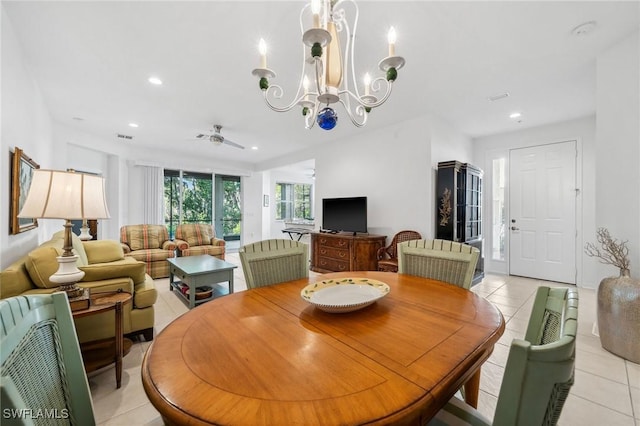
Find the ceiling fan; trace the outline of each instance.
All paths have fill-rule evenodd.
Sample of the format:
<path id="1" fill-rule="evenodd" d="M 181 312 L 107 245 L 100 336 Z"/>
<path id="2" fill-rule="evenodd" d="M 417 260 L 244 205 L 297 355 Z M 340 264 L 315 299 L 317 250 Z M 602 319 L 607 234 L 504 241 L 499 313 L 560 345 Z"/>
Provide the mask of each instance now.
<path id="1" fill-rule="evenodd" d="M 216 145 L 226 144 L 240 149 L 245 149 L 244 146 L 238 144 L 227 139 L 219 133 L 221 132 L 222 126 L 217 124 L 213 126 L 213 133 L 209 134 L 198 134 L 195 138 L 201 139 L 205 138 L 207 139 Z"/>

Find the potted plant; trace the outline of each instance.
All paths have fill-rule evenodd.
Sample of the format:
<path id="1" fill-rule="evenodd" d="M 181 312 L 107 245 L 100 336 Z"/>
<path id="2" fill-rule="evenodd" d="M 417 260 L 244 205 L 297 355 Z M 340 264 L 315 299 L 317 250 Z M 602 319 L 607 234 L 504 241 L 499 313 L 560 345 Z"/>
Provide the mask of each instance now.
<path id="1" fill-rule="evenodd" d="M 636 363 L 640 363 L 640 280 L 631 278 L 629 252 L 626 241 L 619 241 L 611 237 L 609 231 L 605 228 L 598 228 L 597 233 L 598 246 L 592 243 L 587 243 L 585 250 L 587 255 L 598 258 L 601 263 L 612 265 L 620 269 L 619 276 L 605 278 L 600 282 L 597 295 L 597 314 L 598 326 L 602 347 L 618 356 Z"/>

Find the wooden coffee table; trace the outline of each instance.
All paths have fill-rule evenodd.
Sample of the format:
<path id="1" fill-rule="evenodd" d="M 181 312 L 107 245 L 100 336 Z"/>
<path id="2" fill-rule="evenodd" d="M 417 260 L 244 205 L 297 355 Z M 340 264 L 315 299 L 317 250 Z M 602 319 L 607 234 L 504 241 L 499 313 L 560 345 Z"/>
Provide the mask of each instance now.
<path id="1" fill-rule="evenodd" d="M 115 310 L 115 337 L 82 343 L 80 346 L 86 373 L 94 371 L 113 363 L 116 363 L 116 382 L 117 388 L 121 388 L 122 364 L 122 358 L 129 353 L 133 341 L 123 337 L 123 305 L 131 301 L 132 297 L 131 293 L 120 291 L 114 292 L 101 292 L 90 295 L 91 303 L 89 308 L 72 312 L 73 318 L 80 318 L 100 314 L 111 310 Z"/>
<path id="2" fill-rule="evenodd" d="M 210 285 L 222 282 L 228 282 L 228 294 L 233 293 L 233 270 L 238 266 L 209 255 L 201 255 L 172 258 L 168 259 L 170 274 L 169 280 L 170 286 L 170 290 L 175 290 L 178 295 L 187 303 L 189 308 L 192 309 L 197 305 L 212 300 L 216 295 L 216 291 L 212 288 L 211 296 L 203 299 L 196 299 L 195 288 L 206 285 Z M 181 292 L 177 282 L 173 282 L 176 275 L 181 281 L 189 286 L 189 293 L 187 296 Z"/>

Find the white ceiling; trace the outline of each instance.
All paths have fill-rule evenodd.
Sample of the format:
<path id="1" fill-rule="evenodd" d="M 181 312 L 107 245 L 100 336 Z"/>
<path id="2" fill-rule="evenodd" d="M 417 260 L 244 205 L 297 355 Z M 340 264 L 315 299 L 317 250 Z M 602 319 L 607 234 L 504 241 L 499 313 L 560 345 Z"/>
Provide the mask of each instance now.
<path id="1" fill-rule="evenodd" d="M 261 36 L 269 43 L 268 65 L 279 74 L 272 82 L 281 84 L 289 92 L 294 91 L 301 65 L 301 45 L 298 18 L 303 2 L 299 1 L 159 1 L 1 1 L 22 45 L 24 55 L 54 120 L 104 138 L 111 143 L 147 148 L 176 149 L 224 159 L 258 163 L 317 144 L 363 132 L 342 116 L 336 129 L 328 132 L 316 127 L 306 131 L 299 108 L 280 114 L 267 109 L 252 70 L 258 66 L 257 42 Z M 466 134 L 475 137 L 584 116 L 595 112 L 595 59 L 602 51 L 639 29 L 640 1 L 535 2 L 361 1 L 356 50 L 357 72 L 376 71 L 378 61 L 387 54 L 386 32 L 392 24 L 398 32 L 396 52 L 406 58 L 406 67 L 401 69 L 389 102 L 373 111 L 366 127 L 371 130 L 433 112 Z M 241 150 L 192 139 L 196 134 L 210 130 L 215 122 L 223 125 L 222 135 L 248 148 Z M 593 33 L 579 37 L 570 35 L 573 28 L 587 21 L 598 21 Z M 165 82 L 159 87 L 148 84 L 147 77 L 155 74 Z M 509 91 L 510 97 L 490 103 L 487 97 Z M 507 117 L 513 111 L 523 112 L 521 124 Z M 117 132 L 135 137 L 131 142 L 117 139 Z M 140 128 L 129 128 L 128 122 L 139 122 Z"/>

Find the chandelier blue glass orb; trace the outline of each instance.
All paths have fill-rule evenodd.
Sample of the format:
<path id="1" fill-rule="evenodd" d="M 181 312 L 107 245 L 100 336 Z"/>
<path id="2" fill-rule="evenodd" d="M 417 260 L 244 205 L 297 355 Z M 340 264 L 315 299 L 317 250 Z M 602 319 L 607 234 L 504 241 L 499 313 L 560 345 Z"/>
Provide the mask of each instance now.
<path id="1" fill-rule="evenodd" d="M 317 122 L 320 127 L 325 130 L 330 130 L 334 128 L 337 123 L 338 117 L 336 113 L 333 109 L 329 107 L 325 107 L 318 113 L 317 118 Z"/>

